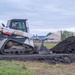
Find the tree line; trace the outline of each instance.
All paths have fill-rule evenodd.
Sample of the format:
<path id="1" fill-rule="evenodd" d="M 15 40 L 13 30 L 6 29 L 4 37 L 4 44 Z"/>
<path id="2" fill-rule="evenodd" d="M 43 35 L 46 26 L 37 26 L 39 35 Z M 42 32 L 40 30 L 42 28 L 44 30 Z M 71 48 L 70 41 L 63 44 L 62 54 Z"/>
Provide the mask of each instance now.
<path id="1" fill-rule="evenodd" d="M 61 40 L 63 40 L 71 36 L 74 36 L 74 32 L 66 31 L 61 31 Z"/>

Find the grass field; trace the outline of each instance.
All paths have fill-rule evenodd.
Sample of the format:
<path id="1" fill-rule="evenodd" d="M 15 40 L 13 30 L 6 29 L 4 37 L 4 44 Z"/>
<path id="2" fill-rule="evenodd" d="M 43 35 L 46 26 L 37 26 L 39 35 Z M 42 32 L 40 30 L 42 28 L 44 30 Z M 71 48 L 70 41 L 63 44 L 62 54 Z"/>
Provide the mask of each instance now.
<path id="1" fill-rule="evenodd" d="M 70 64 L 66 65 L 62 64 L 51 65 L 46 63 L 32 62 L 28 61 L 29 62 L 14 61 L 0 61 L 0 75 L 75 75 L 75 63 Z"/>
<path id="2" fill-rule="evenodd" d="M 45 46 L 49 49 L 53 48 L 57 43 L 45 43 L 44 46 Z"/>
<path id="3" fill-rule="evenodd" d="M 56 44 L 57 46 L 57 43 L 44 43 L 44 47 L 45 46 L 49 49 L 53 48 Z M 35 45 L 41 45 L 41 43 L 37 42 L 39 43 L 35 43 Z"/>
<path id="4" fill-rule="evenodd" d="M 46 63 L 45 63 L 35 62 L 37 61 L 33 62 L 29 61 L 25 62 L 19 61 L 0 61 L 0 75 L 75 75 L 75 63 L 69 64 L 59 64 L 53 65 Z M 46 43 L 45 46 L 48 46 L 46 47 L 51 48 L 57 44 L 50 44 L 50 45 Z"/>

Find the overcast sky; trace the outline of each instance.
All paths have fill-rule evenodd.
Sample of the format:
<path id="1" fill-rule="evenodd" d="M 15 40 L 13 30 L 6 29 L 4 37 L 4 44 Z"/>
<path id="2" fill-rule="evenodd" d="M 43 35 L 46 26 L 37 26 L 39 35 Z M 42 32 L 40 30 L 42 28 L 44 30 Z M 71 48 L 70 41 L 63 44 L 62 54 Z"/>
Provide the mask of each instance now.
<path id="1" fill-rule="evenodd" d="M 4 23 L 8 22 L 6 21 L 13 18 L 19 18 L 28 19 L 29 27 L 30 27 L 30 31 L 32 34 L 45 35 L 49 32 L 52 32 L 60 30 L 64 30 L 75 31 L 75 0 L 0 0 L 0 23 L 4 22 Z"/>

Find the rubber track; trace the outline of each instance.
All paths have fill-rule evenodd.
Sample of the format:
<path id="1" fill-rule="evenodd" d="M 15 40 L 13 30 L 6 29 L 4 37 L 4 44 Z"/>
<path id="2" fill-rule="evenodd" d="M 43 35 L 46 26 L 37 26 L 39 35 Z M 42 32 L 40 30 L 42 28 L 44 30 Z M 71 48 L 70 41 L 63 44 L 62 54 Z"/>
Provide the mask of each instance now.
<path id="1" fill-rule="evenodd" d="M 62 63 L 71 63 L 75 62 L 75 54 L 57 54 L 43 55 L 33 54 L 31 55 L 0 55 L 0 60 L 13 60 L 26 61 L 33 61 L 42 62 L 46 62 L 51 64 Z"/>

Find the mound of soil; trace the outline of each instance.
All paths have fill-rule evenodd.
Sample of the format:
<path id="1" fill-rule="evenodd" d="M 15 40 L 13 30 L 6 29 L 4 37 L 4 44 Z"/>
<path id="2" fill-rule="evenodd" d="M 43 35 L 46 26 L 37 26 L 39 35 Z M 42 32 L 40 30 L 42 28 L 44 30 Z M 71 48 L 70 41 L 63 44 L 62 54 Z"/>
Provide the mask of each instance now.
<path id="1" fill-rule="evenodd" d="M 70 36 L 72 37 L 67 38 L 59 43 L 54 47 L 51 49 L 49 49 L 55 53 L 75 53 L 75 37 L 74 36 Z"/>

